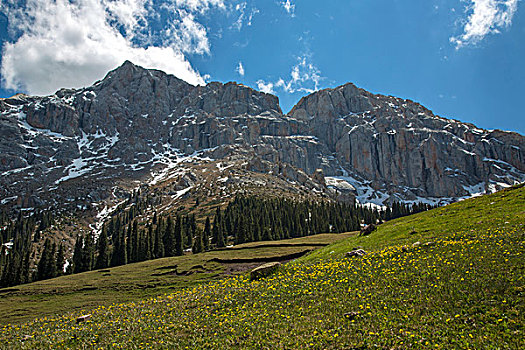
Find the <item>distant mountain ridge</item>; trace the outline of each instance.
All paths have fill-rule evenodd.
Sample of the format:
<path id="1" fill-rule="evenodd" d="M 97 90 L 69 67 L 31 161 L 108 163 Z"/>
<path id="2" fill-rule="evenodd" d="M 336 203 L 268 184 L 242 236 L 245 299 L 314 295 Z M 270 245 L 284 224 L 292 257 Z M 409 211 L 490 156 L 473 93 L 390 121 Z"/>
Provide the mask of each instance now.
<path id="1" fill-rule="evenodd" d="M 103 208 L 126 197 L 129 191 L 141 186 L 154 189 L 173 202 L 185 196 L 215 195 L 225 199 L 237 192 L 256 187 L 281 190 L 345 200 L 355 197 L 362 203 L 386 204 L 393 201 L 443 203 L 482 193 L 491 192 L 525 180 L 525 136 L 512 132 L 482 130 L 473 125 L 439 117 L 418 103 L 400 98 L 373 94 L 350 84 L 318 91 L 302 98 L 286 116 L 282 113 L 277 97 L 239 84 L 213 82 L 203 86 L 194 86 L 161 71 L 141 68 L 128 61 L 92 86 L 80 89 L 61 89 L 51 96 L 33 97 L 20 94 L 0 101 L 0 206 L 23 208 L 46 207 L 70 207 L 84 210 L 103 205 L 94 211 L 100 216 Z"/>

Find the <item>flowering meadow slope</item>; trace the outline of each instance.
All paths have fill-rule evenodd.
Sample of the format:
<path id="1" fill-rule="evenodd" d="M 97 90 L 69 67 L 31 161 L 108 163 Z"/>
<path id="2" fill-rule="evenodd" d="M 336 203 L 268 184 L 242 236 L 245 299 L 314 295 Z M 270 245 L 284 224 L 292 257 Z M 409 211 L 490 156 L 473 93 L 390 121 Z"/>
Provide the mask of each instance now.
<path id="1" fill-rule="evenodd" d="M 408 348 L 435 349 L 516 349 L 525 347 L 525 263 L 525 189 L 523 185 L 500 192 L 386 223 L 368 237 L 353 237 L 322 249 L 281 268 L 279 272 L 266 279 L 252 282 L 244 275 L 205 284 L 135 303 L 119 304 L 80 312 L 92 314 L 91 321 L 75 324 L 76 314 L 41 319 L 21 325 L 8 325 L 1 328 L 1 348 L 120 348 L 124 349 L 167 348 L 211 349 L 220 348 L 297 348 L 368 349 L 377 348 L 400 349 Z M 344 258 L 341 253 L 354 247 L 359 246 L 370 252 L 363 257 Z"/>

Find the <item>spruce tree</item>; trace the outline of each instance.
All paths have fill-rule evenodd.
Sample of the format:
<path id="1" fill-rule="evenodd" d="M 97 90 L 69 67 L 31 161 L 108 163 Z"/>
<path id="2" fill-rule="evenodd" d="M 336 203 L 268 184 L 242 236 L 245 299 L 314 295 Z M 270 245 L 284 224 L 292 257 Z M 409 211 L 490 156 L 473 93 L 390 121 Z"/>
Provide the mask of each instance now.
<path id="1" fill-rule="evenodd" d="M 93 236 L 90 232 L 85 236 L 84 241 L 84 246 L 82 254 L 82 262 L 83 266 L 82 271 L 89 271 L 93 268 L 94 262 L 94 245 Z"/>
<path id="2" fill-rule="evenodd" d="M 120 229 L 118 230 L 115 228 L 112 235 L 112 249 L 110 263 L 111 261 L 110 266 L 118 266 L 119 254 L 118 256 L 119 251 L 120 237 Z"/>
<path id="3" fill-rule="evenodd" d="M 118 256 L 118 265 L 124 265 L 128 263 L 127 250 L 127 246 L 126 235 L 123 230 L 118 238 L 120 238 Z"/>
<path id="4" fill-rule="evenodd" d="M 96 261 L 95 266 L 96 269 L 100 269 L 107 268 L 109 264 L 109 255 L 108 240 L 107 236 L 106 227 L 104 226 L 98 238 L 97 245 L 97 251 L 98 253 Z"/>
<path id="5" fill-rule="evenodd" d="M 77 273 L 82 272 L 82 260 L 83 242 L 83 238 L 81 235 L 77 235 L 76 242 L 74 247 L 73 260 L 73 273 Z"/>
<path id="6" fill-rule="evenodd" d="M 41 257 L 37 266 L 37 280 L 41 280 L 49 278 L 49 265 L 51 258 L 51 242 L 49 238 L 48 237 L 45 241 L 41 255 Z"/>
<path id="7" fill-rule="evenodd" d="M 129 261 L 136 262 L 140 260 L 141 259 L 139 259 L 141 243 L 138 227 L 138 221 L 134 219 L 132 227 L 132 234 L 133 238 L 132 240 L 133 246 L 131 250 L 132 254 L 132 256 Z"/>
<path id="8" fill-rule="evenodd" d="M 161 258 L 165 256 L 163 243 L 161 233 L 161 227 L 160 223 L 156 226 L 155 230 L 154 249 L 154 258 Z"/>
<path id="9" fill-rule="evenodd" d="M 220 207 L 217 207 L 216 212 L 214 218 L 212 230 L 212 238 L 211 243 L 213 244 L 217 244 L 218 239 L 218 235 L 221 218 L 221 214 Z"/>
<path id="10" fill-rule="evenodd" d="M 147 231 L 144 231 L 144 242 L 142 250 L 142 260 L 149 260 L 152 258 L 153 248 L 153 231 L 151 223 L 148 227 Z"/>
<path id="11" fill-rule="evenodd" d="M 126 233 L 126 256 L 127 256 L 126 260 L 126 264 L 129 262 L 133 262 L 133 243 L 134 245 L 133 238 L 133 233 L 132 224 L 130 220 Z"/>
<path id="12" fill-rule="evenodd" d="M 210 249 L 210 243 L 211 229 L 211 225 L 209 217 L 207 217 L 206 220 L 203 234 L 202 238 L 204 246 L 204 250 L 206 250 L 206 251 Z"/>
<path id="13" fill-rule="evenodd" d="M 180 256 L 184 255 L 183 254 L 183 228 L 182 221 L 180 216 L 177 216 L 175 227 L 175 255 Z"/>
<path id="14" fill-rule="evenodd" d="M 166 226 L 166 230 L 164 234 L 163 245 L 164 243 L 164 252 L 165 256 L 170 257 L 176 255 L 177 255 L 175 251 L 176 249 L 175 244 L 176 246 L 176 240 L 175 236 L 176 234 L 174 225 L 173 221 L 171 217 L 168 217 Z"/>
<path id="15" fill-rule="evenodd" d="M 56 271 L 56 275 L 59 276 L 63 275 L 64 273 L 65 254 L 64 247 L 62 243 L 60 243 L 58 249 L 56 257 L 55 267 Z"/>
<path id="16" fill-rule="evenodd" d="M 226 239 L 223 227 L 219 225 L 219 229 L 217 235 L 217 247 L 221 248 L 226 247 Z"/>
<path id="17" fill-rule="evenodd" d="M 47 268 L 48 274 L 48 278 L 51 278 L 56 277 L 57 273 L 56 268 L 56 251 L 57 247 L 55 242 L 53 242 L 52 245 L 51 251 L 49 255 L 48 267 Z"/>
<path id="18" fill-rule="evenodd" d="M 192 251 L 194 255 L 195 254 L 200 253 L 204 251 L 203 236 L 202 231 L 199 229 L 197 229 L 196 236 L 194 240 L 193 241 Z"/>

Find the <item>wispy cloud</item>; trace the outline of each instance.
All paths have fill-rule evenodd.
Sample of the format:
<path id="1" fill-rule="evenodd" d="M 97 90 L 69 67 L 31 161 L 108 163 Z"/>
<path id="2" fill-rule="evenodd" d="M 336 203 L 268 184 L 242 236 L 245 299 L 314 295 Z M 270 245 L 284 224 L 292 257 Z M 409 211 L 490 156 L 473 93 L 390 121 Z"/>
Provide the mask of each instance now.
<path id="1" fill-rule="evenodd" d="M 236 66 L 236 71 L 240 76 L 244 76 L 245 72 L 244 67 L 242 63 L 243 62 L 239 62 L 237 68 Z"/>
<path id="2" fill-rule="evenodd" d="M 512 24 L 512 20 L 517 8 L 518 0 L 468 0 L 468 4 L 465 9 L 465 12 L 468 16 L 463 25 L 463 33 L 458 36 L 451 37 L 450 42 L 455 45 L 457 49 L 465 46 L 478 44 L 489 34 L 493 34 L 500 33 L 500 29 L 507 28 Z"/>
<path id="3" fill-rule="evenodd" d="M 256 14 L 260 12 L 256 7 L 252 7 L 248 12 L 247 9 L 247 2 L 242 2 L 235 5 L 234 9 L 238 14 L 237 20 L 230 27 L 239 31 L 242 29 L 243 25 L 251 26 L 253 18 Z"/>
<path id="4" fill-rule="evenodd" d="M 298 63 L 293 66 L 288 80 L 279 79 L 275 86 L 282 87 L 286 91 L 292 93 L 296 92 L 296 91 L 309 93 L 318 90 L 320 80 L 322 79 L 320 70 L 312 63 L 310 62 L 310 58 L 307 54 L 298 58 Z"/>
<path id="5" fill-rule="evenodd" d="M 284 1 L 280 2 L 280 4 L 291 17 L 295 17 L 295 4 L 294 4 L 289 0 Z"/>
<path id="6" fill-rule="evenodd" d="M 17 0 L 4 0 L 0 5 L 0 11 L 7 15 L 11 40 L 4 44 L 2 52 L 2 83 L 5 88 L 36 94 L 49 94 L 62 87 L 79 87 L 88 85 L 104 76 L 107 71 L 119 65 L 127 59 L 146 67 L 161 69 L 193 84 L 201 84 L 205 81 L 186 59 L 185 54 L 208 54 L 210 50 L 207 30 L 196 17 L 212 8 L 224 8 L 224 0 L 165 0 L 161 5 L 151 0 L 57 0 L 52 2 L 37 0 L 27 0 L 24 7 Z"/>
<path id="7" fill-rule="evenodd" d="M 290 77 L 286 79 L 280 78 L 275 82 L 268 82 L 263 80 L 259 80 L 256 82 L 259 89 L 264 92 L 273 93 L 275 88 L 280 88 L 289 93 L 301 92 L 310 93 L 319 89 L 319 83 L 323 78 L 320 71 L 310 60 L 310 55 L 306 54 L 297 58 L 297 63 L 291 68 Z"/>
<path id="8" fill-rule="evenodd" d="M 173 3 L 179 8 L 185 8 L 193 12 L 198 12 L 203 13 L 209 10 L 213 7 L 225 9 L 224 0 L 174 0 Z"/>

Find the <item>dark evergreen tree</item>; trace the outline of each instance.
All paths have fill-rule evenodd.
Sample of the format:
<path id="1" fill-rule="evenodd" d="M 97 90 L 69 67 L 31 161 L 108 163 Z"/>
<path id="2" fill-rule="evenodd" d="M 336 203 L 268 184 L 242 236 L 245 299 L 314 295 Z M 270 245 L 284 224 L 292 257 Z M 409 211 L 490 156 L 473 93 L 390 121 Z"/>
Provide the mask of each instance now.
<path id="1" fill-rule="evenodd" d="M 83 263 L 82 271 L 89 271 L 93 268 L 94 264 L 94 252 L 95 250 L 93 236 L 93 235 L 89 233 L 85 236 L 84 241 L 84 246 L 82 252 L 82 265 Z"/>
<path id="2" fill-rule="evenodd" d="M 42 253 L 37 268 L 37 279 L 40 280 L 52 278 L 56 275 L 56 262 L 54 254 L 54 245 L 48 237 L 45 241 Z"/>
<path id="3" fill-rule="evenodd" d="M 211 229 L 211 225 L 209 217 L 206 217 L 206 219 L 203 234 L 202 238 L 204 246 L 204 250 L 206 250 L 206 251 L 210 249 L 210 245 Z"/>
<path id="4" fill-rule="evenodd" d="M 128 263 L 127 248 L 127 244 L 126 235 L 123 230 L 122 232 L 121 230 L 119 245 L 118 258 L 119 265 L 124 265 Z"/>
<path id="5" fill-rule="evenodd" d="M 179 255 L 176 252 L 176 236 L 175 238 L 176 233 L 175 226 L 171 217 L 167 218 L 166 230 L 164 234 L 163 245 L 164 243 L 164 252 L 165 256 L 170 257 L 175 255 Z"/>
<path id="6" fill-rule="evenodd" d="M 128 227 L 126 233 L 126 254 L 127 258 L 126 259 L 126 263 L 130 262 L 134 262 L 133 257 L 133 246 L 134 248 L 133 233 L 132 223 L 130 220 L 128 223 Z"/>
<path id="7" fill-rule="evenodd" d="M 192 251 L 194 255 L 195 254 L 200 253 L 204 251 L 203 236 L 202 231 L 199 229 L 197 229 L 196 235 L 194 240 L 193 241 Z"/>
<path id="8" fill-rule="evenodd" d="M 109 250 L 107 234 L 105 226 L 103 227 L 97 241 L 97 257 L 95 265 L 95 269 L 101 269 L 109 267 Z"/>
<path id="9" fill-rule="evenodd" d="M 132 254 L 130 258 L 130 262 L 135 262 L 140 261 L 141 242 L 140 237 L 137 220 L 134 220 L 132 226 L 132 238 L 133 236 L 132 242 L 133 246 L 131 250 Z"/>
<path id="10" fill-rule="evenodd" d="M 74 248 L 73 257 L 73 273 L 78 273 L 83 271 L 82 257 L 83 251 L 83 238 L 81 235 L 77 235 L 77 236 Z"/>
<path id="11" fill-rule="evenodd" d="M 154 258 L 159 258 L 164 257 L 164 248 L 162 239 L 161 228 L 161 223 L 159 222 L 155 229 L 154 248 Z"/>
<path id="12" fill-rule="evenodd" d="M 177 216 L 175 227 L 175 255 L 180 256 L 182 256 L 184 251 L 183 244 L 183 231 L 182 220 L 180 216 Z"/>
<path id="13" fill-rule="evenodd" d="M 58 247 L 55 264 L 56 276 L 60 276 L 64 274 L 65 254 L 64 246 L 61 242 Z"/>

